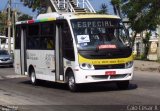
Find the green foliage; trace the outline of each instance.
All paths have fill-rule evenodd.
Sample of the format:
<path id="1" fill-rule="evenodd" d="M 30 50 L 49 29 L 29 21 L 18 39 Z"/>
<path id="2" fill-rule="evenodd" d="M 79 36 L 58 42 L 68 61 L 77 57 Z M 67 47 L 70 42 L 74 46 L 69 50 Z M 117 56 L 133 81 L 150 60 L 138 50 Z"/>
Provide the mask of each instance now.
<path id="1" fill-rule="evenodd" d="M 135 60 L 147 60 L 147 58 L 145 54 L 141 54 L 143 55 L 135 56 Z"/>
<path id="2" fill-rule="evenodd" d="M 150 32 L 148 33 L 147 33 L 145 38 L 143 38 L 143 42 L 145 46 L 145 51 L 144 55 L 142 55 L 141 59 L 145 59 L 147 58 L 147 54 L 149 49 L 149 40 L 151 35 L 151 31 L 156 29 L 159 24 L 160 26 L 160 0 L 115 0 L 111 0 L 111 3 L 113 6 L 115 14 L 117 14 L 117 12 L 121 12 L 119 10 L 123 9 L 122 10 L 123 17 L 128 18 L 130 23 L 130 27 L 134 32 L 135 33 L 132 39 L 133 44 L 135 40 L 135 38 L 137 33 L 140 33 L 147 30 Z M 125 2 L 127 3 L 123 4 L 123 2 Z M 118 14 L 120 15 L 122 14 L 120 13 Z M 127 2 L 125 1 L 129 1 Z M 119 8 L 120 6 L 120 9 Z"/>
<path id="3" fill-rule="evenodd" d="M 151 31 L 146 33 L 146 37 L 144 39 L 143 37 L 143 42 L 144 44 L 148 44 L 151 36 Z"/>
<path id="4" fill-rule="evenodd" d="M 140 60 L 147 60 L 147 57 L 149 49 L 149 42 L 151 35 L 151 31 L 147 32 L 146 31 L 146 35 L 144 39 L 143 37 L 144 50 L 144 53 L 143 54 L 138 56 L 136 54 L 135 59 Z"/>
<path id="5" fill-rule="evenodd" d="M 101 6 L 101 8 L 98 12 L 97 10 L 97 13 L 102 14 L 107 14 L 108 13 L 108 9 L 106 4 L 103 3 Z"/>
<path id="6" fill-rule="evenodd" d="M 6 35 L 7 21 L 7 13 L 5 12 L 1 13 L 0 14 L 0 35 Z M 32 19 L 32 17 L 26 14 L 20 13 L 18 13 L 18 21 L 22 21 Z M 14 24 L 13 22 L 12 24 Z M 13 15 L 12 14 L 12 16 L 13 16 Z"/>
<path id="7" fill-rule="evenodd" d="M 29 6 L 27 7 L 32 8 L 32 11 L 37 11 L 38 13 L 42 13 L 46 12 L 47 6 L 47 4 L 48 0 L 21 0 L 22 3 L 23 1 L 24 6 Z"/>
<path id="8" fill-rule="evenodd" d="M 126 17 L 129 18 L 129 22 L 130 20 L 132 30 L 136 32 L 137 33 L 139 33 L 145 30 L 154 30 L 157 26 L 157 24 L 160 24 L 160 18 L 159 20 L 160 10 L 160 1 L 158 0 L 143 0 L 139 1 L 135 0 L 131 0 L 123 6 L 122 9 L 124 16 L 128 16 Z"/>
<path id="9" fill-rule="evenodd" d="M 135 39 L 137 33 L 140 33 L 146 30 L 154 30 L 156 29 L 158 24 L 160 25 L 160 0 L 115 0 L 111 0 L 111 5 L 112 3 L 115 14 L 121 15 L 120 11 L 122 8 L 122 11 L 123 17 L 127 17 L 129 20 L 131 29 L 135 32 L 135 34 L 133 38 L 133 43 Z M 125 2 L 127 3 L 123 4 Z M 127 2 L 125 1 L 129 1 Z"/>
<path id="10" fill-rule="evenodd" d="M 111 4 L 116 6 L 120 6 L 121 2 L 121 0 L 111 0 Z"/>
<path id="11" fill-rule="evenodd" d="M 32 17 L 26 14 L 21 14 L 20 16 L 19 14 L 18 21 L 20 21 L 31 20 L 32 18 Z"/>
<path id="12" fill-rule="evenodd" d="M 127 17 L 129 20 L 131 29 L 135 32 L 135 36 L 133 36 L 132 40 L 134 44 L 135 38 L 137 33 L 140 33 L 146 30 L 150 30 L 148 31 L 154 30 L 156 29 L 159 24 L 160 26 L 160 0 L 140 0 L 142 1 L 134 0 L 130 0 L 130 1 L 122 6 L 122 8 L 123 16 Z M 143 40 L 145 47 L 144 57 L 146 60 L 148 52 L 149 48 L 149 41 L 151 34 L 150 36 L 150 31 Z"/>
<path id="13" fill-rule="evenodd" d="M 7 19 L 7 14 L 5 13 L 0 13 L 0 35 L 4 35 L 5 34 L 5 30 L 7 26 L 6 25 L 7 20 L 6 22 Z"/>
<path id="14" fill-rule="evenodd" d="M 111 3 L 113 6 L 114 13 L 117 15 L 121 15 L 120 10 L 120 6 L 122 2 L 121 0 L 111 0 Z"/>
<path id="15" fill-rule="evenodd" d="M 149 49 L 149 42 L 151 35 L 151 31 L 146 33 L 146 37 L 144 39 L 143 37 L 143 42 L 145 46 L 144 59 L 147 59 L 147 57 Z"/>

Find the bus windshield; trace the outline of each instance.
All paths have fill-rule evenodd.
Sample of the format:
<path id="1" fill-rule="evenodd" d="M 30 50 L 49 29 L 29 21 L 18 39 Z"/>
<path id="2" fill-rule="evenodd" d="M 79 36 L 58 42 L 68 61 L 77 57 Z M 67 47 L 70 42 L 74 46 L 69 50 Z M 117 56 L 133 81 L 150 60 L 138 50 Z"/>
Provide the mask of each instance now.
<path id="1" fill-rule="evenodd" d="M 73 29 L 74 36 L 76 41 L 78 50 L 93 50 L 97 49 L 101 50 L 108 49 L 115 49 L 126 48 L 130 46 L 130 43 L 129 38 L 126 32 L 126 31 L 123 26 L 120 19 L 102 19 L 99 18 L 95 19 L 77 19 L 71 20 L 71 24 Z"/>

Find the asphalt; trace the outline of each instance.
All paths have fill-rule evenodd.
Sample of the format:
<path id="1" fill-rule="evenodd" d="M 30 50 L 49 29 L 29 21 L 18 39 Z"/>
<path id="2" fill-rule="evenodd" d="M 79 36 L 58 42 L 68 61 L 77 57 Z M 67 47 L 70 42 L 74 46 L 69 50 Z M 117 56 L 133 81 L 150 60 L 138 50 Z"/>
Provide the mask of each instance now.
<path id="1" fill-rule="evenodd" d="M 5 105 L 5 103 L 11 105 L 39 105 L 37 106 L 44 105 L 129 105 L 151 105 L 149 104 L 155 105 L 159 105 L 160 101 L 160 90 L 159 86 L 160 82 L 160 74 L 155 72 L 149 72 L 135 71 L 133 80 L 131 81 L 130 82 L 129 88 L 126 90 L 119 90 L 116 85 L 115 83 L 90 84 L 83 85 L 81 86 L 79 91 L 75 93 L 70 92 L 65 84 L 58 84 L 50 82 L 42 81 L 36 86 L 34 86 L 30 83 L 29 78 L 24 78 L 10 79 L 0 80 L 0 104 Z M 123 110 L 115 110 L 118 111 L 125 111 Z M 97 111 L 96 108 L 95 110 L 91 110 L 93 111 Z M 36 110 L 39 111 L 45 111 L 43 110 Z M 14 71 L 12 68 L 12 72 Z M 69 111 L 71 110 L 66 110 Z M 83 111 L 85 110 L 80 110 Z"/>
<path id="2" fill-rule="evenodd" d="M 160 95 L 159 97 L 160 91 L 159 85 L 160 83 L 159 79 L 160 77 L 160 73 L 155 70 L 151 70 L 155 72 L 151 72 L 144 70 L 135 71 L 138 70 L 135 68 L 134 78 L 130 83 L 128 90 L 119 90 L 114 83 L 98 84 L 89 84 L 81 87 L 80 91 L 76 93 L 71 93 L 68 89 L 66 85 L 43 81 L 39 85 L 35 86 L 30 84 L 29 78 L 23 77 L 25 78 L 18 78 L 16 77 L 22 77 L 15 74 L 13 68 L 0 68 L 0 77 L 6 78 L 17 78 L 15 79 L 8 79 L 0 80 L 0 111 L 30 111 L 35 109 L 35 111 L 45 111 L 43 110 L 50 111 L 74 111 L 76 110 L 81 111 L 111 111 L 110 109 L 104 106 L 111 106 L 117 109 L 113 111 L 138 111 L 135 109 L 130 109 L 130 105 L 135 105 L 147 107 L 144 105 L 151 105 L 158 106 L 160 102 Z M 154 68 L 159 67 L 159 63 L 146 61 L 135 61 L 135 67 L 138 67 L 139 69 L 146 68 Z M 5 109 L 9 105 L 13 105 L 11 110 Z M 121 109 L 117 107 L 123 105 L 127 108 Z M 160 111 L 160 106 L 157 110 L 153 111 Z M 87 107 L 93 108 L 91 110 Z M 149 111 L 148 109 L 143 111 Z"/>

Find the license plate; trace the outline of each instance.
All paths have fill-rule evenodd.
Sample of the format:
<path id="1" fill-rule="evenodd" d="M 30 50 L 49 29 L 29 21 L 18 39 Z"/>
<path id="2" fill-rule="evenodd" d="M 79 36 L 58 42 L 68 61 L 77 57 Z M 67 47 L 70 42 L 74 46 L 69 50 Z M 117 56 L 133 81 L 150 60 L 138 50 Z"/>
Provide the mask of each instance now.
<path id="1" fill-rule="evenodd" d="M 115 75 L 116 75 L 116 71 L 106 71 L 105 74 L 106 75 L 110 76 Z"/>

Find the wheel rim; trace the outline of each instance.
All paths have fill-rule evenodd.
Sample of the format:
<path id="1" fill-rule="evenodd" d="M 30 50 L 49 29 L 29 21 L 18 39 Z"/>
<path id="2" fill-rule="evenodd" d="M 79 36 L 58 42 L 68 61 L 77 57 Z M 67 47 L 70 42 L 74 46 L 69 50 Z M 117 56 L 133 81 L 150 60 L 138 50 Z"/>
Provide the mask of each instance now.
<path id="1" fill-rule="evenodd" d="M 33 83 L 35 83 L 36 77 L 34 72 L 32 72 L 31 77 L 32 84 Z"/>
<path id="2" fill-rule="evenodd" d="M 72 76 L 70 77 L 69 78 L 69 86 L 71 89 L 74 88 L 75 82 L 74 77 Z"/>

